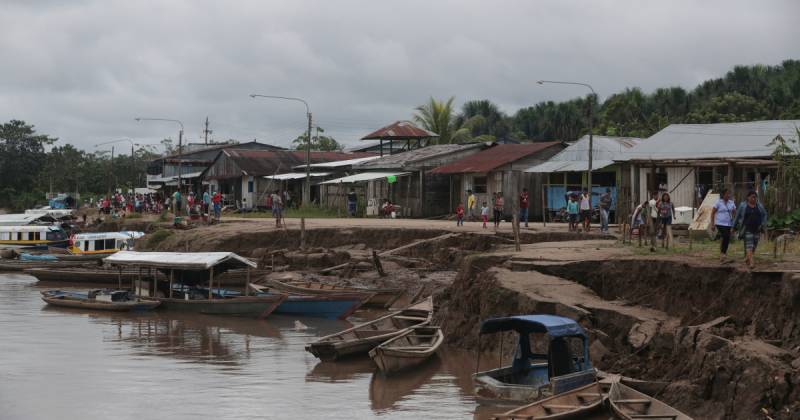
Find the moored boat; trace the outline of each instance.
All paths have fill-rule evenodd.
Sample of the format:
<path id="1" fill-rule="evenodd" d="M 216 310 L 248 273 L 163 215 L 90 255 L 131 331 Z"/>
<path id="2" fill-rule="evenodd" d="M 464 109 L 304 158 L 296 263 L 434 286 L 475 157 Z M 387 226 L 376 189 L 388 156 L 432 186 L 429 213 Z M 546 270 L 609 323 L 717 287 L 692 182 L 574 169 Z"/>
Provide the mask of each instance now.
<path id="1" fill-rule="evenodd" d="M 275 309 L 274 313 L 286 315 L 317 317 L 331 319 L 345 319 L 361 307 L 363 300 L 370 295 L 340 293 L 322 296 L 316 295 L 302 295 L 288 294 L 285 300 Z M 263 286 L 251 284 L 250 288 L 256 292 L 256 296 L 265 296 L 284 295 L 279 291 L 275 291 Z M 241 292 L 223 289 L 214 289 L 213 293 L 226 297 L 242 296 Z"/>
<path id="2" fill-rule="evenodd" d="M 160 305 L 159 301 L 153 299 L 139 298 L 124 290 L 95 290 L 87 292 L 83 292 L 56 290 L 41 291 L 43 301 L 51 305 L 72 308 L 123 312 L 124 311 L 142 311 L 154 309 Z"/>
<path id="3" fill-rule="evenodd" d="M 417 366 L 434 356 L 444 340 L 444 336 L 439 327 L 425 325 L 409 328 L 404 332 L 378 345 L 369 352 L 370 356 L 381 371 L 387 374 L 393 373 Z"/>
<path id="4" fill-rule="evenodd" d="M 320 338 L 306 347 L 307 351 L 324 361 L 331 361 L 350 356 L 365 355 L 376 346 L 381 343 L 405 332 L 409 328 L 429 324 L 433 311 L 432 297 L 426 300 L 401 310 L 392 312 L 374 320 L 360 324 L 346 330 Z"/>
<path id="5" fill-rule="evenodd" d="M 630 387 L 619 382 L 613 382 L 609 392 L 608 399 L 611 409 L 620 419 L 629 420 L 642 419 L 646 418 L 651 419 L 692 420 L 689 416 L 655 398 L 635 390 Z"/>
<path id="6" fill-rule="evenodd" d="M 304 294 L 309 295 L 320 295 L 340 293 L 362 293 L 372 295 L 362 303 L 364 307 L 388 308 L 404 294 L 404 290 L 397 288 L 380 288 L 350 287 L 340 286 L 318 282 L 300 281 L 283 282 L 276 280 L 268 280 L 269 286 L 288 293 Z"/>
<path id="7" fill-rule="evenodd" d="M 203 252 L 189 253 L 120 251 L 104 259 L 104 263 L 117 269 L 153 269 L 161 272 L 166 279 L 161 276 L 152 277 L 146 280 L 135 280 L 134 289 L 139 296 L 149 296 L 161 302 L 163 308 L 176 310 L 189 311 L 213 315 L 227 315 L 263 318 L 272 313 L 288 296 L 281 294 L 275 294 L 264 296 L 250 296 L 248 287 L 249 279 L 249 269 L 258 267 L 255 262 L 231 252 Z M 227 295 L 220 286 L 219 280 L 215 281 L 215 274 L 220 274 L 232 269 L 246 269 L 245 295 Z M 207 284 L 202 290 L 200 284 Z"/>
<path id="8" fill-rule="evenodd" d="M 607 390 L 605 393 L 600 383 L 596 382 L 559 394 L 552 396 L 492 417 L 493 420 L 555 420 L 584 418 L 591 413 L 600 409 L 607 397 Z"/>
<path id="9" fill-rule="evenodd" d="M 498 404 L 531 402 L 562 393 L 596 381 L 596 372 L 589 361 L 588 338 L 583 329 L 574 321 L 568 318 L 551 315 L 524 315 L 491 319 L 481 322 L 480 335 L 512 331 L 518 334 L 518 342 L 511 365 L 473 374 L 473 380 L 476 396 L 480 400 Z M 533 341 L 539 336 L 545 336 L 547 347 L 547 354 L 533 353 Z M 581 351 L 575 355 L 572 351 Z"/>
<path id="10" fill-rule="evenodd" d="M 13 259 L 0 259 L 0 271 L 7 271 L 20 272 L 30 268 L 55 268 L 78 267 L 97 265 L 96 261 L 87 262 L 85 261 L 63 261 L 59 260 L 51 261 L 25 261 Z"/>

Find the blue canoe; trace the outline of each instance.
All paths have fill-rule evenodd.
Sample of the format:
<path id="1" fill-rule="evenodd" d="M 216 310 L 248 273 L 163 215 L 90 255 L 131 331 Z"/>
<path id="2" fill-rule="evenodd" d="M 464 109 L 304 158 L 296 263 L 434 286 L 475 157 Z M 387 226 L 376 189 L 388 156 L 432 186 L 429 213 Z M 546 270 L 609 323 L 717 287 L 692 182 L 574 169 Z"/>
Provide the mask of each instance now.
<path id="1" fill-rule="evenodd" d="M 318 295 L 290 295 L 272 312 L 277 314 L 326 318 L 331 319 L 344 319 L 351 315 L 362 306 L 365 298 L 364 294 L 356 294 L 340 293 L 342 294 Z M 242 293 L 234 290 L 214 288 L 211 292 L 216 296 L 227 297 L 243 295 Z M 271 294 L 268 288 L 256 285 L 250 286 L 257 291 L 256 296 L 266 296 Z M 198 288 L 206 293 L 208 289 Z"/>

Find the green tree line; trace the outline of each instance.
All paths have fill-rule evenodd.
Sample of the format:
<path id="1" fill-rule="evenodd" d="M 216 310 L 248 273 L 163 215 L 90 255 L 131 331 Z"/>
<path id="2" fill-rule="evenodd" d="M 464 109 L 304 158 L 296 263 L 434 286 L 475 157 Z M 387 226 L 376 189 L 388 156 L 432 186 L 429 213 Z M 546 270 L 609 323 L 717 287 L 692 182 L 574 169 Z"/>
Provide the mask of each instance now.
<path id="1" fill-rule="evenodd" d="M 46 204 L 45 194 L 50 191 L 57 193 L 78 193 L 83 196 L 89 195 L 102 196 L 115 187 L 126 190 L 144 185 L 147 163 L 158 155 L 144 148 L 135 149 L 133 159 L 128 148 L 128 154 L 114 156 L 112 162 L 110 150 L 111 146 L 104 146 L 104 150 L 92 152 L 81 151 L 70 144 L 57 145 L 58 138 L 36 132 L 34 126 L 18 120 L 12 120 L 0 126 L 0 208 L 15 210 L 22 210 L 38 204 Z M 121 142 L 115 149 L 119 151 L 127 149 Z"/>
<path id="2" fill-rule="evenodd" d="M 614 136 L 648 137 L 672 123 L 712 123 L 778 119 L 800 119 L 800 60 L 787 60 L 776 66 L 756 65 L 735 67 L 722 77 L 705 81 L 690 91 L 680 87 L 664 87 L 647 94 L 638 88 L 629 88 L 609 96 L 601 103 L 592 95 L 561 102 L 547 101 L 520 109 L 509 116 L 488 100 L 473 100 L 465 102 L 458 113 L 453 106 L 454 98 L 439 100 L 433 98 L 415 109 L 414 120 L 424 128 L 440 134 L 439 143 L 499 140 L 509 139 L 519 141 L 575 140 L 588 132 L 590 108 L 593 116 L 594 134 Z"/>

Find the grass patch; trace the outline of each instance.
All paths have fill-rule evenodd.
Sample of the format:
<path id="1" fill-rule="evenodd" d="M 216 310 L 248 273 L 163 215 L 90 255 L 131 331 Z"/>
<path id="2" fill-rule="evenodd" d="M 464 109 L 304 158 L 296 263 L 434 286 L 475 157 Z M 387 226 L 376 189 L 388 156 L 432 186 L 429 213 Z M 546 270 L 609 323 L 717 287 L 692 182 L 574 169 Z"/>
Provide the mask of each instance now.
<path id="1" fill-rule="evenodd" d="M 140 219 L 143 217 L 141 213 L 134 213 L 136 212 L 128 214 L 124 217 L 127 219 Z"/>
<path id="2" fill-rule="evenodd" d="M 284 210 L 284 218 L 335 218 L 344 216 L 346 215 L 340 212 L 338 214 L 336 209 L 323 208 L 315 206 L 309 206 L 296 209 L 292 209 Z M 270 211 L 261 211 L 257 212 L 235 214 L 236 217 L 253 218 L 272 218 L 273 216 Z"/>
<path id="3" fill-rule="evenodd" d="M 159 229 L 154 232 L 146 236 L 147 240 L 146 245 L 148 249 L 154 249 L 161 243 L 175 233 L 171 230 Z"/>
<path id="4" fill-rule="evenodd" d="M 688 237 L 675 238 L 675 244 L 669 249 L 662 248 L 660 239 L 656 239 L 656 251 L 651 253 L 648 241 L 642 240 L 642 247 L 638 247 L 638 238 L 634 238 L 633 243 L 624 245 L 632 248 L 634 253 L 638 255 L 691 255 L 710 260 L 718 260 L 720 253 L 720 240 L 712 240 L 705 238 L 693 241 L 690 249 Z M 778 255 L 776 259 L 773 255 L 775 242 L 766 240 L 766 235 L 762 235 L 754 256 L 756 261 L 775 262 L 796 260 L 800 252 L 800 240 L 790 240 L 786 245 L 786 253 L 782 254 L 783 244 L 779 243 Z M 727 253 L 728 257 L 736 261 L 745 259 L 744 241 L 736 239 L 734 235 L 731 240 Z"/>

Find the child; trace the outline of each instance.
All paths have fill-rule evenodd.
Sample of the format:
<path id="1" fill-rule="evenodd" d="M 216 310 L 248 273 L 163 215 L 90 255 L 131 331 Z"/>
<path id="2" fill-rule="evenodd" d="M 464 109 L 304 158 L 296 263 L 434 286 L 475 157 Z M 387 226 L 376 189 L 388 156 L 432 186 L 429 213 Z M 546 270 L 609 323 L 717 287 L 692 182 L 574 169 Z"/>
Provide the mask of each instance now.
<path id="1" fill-rule="evenodd" d="M 459 203 L 459 204 L 456 209 L 457 225 L 458 226 L 463 226 L 463 222 L 465 210 L 463 204 L 464 203 Z"/>
<path id="2" fill-rule="evenodd" d="M 569 195 L 569 200 L 567 204 L 567 210 L 569 217 L 569 231 L 576 231 L 578 222 L 578 203 L 574 194 Z"/>
<path id="3" fill-rule="evenodd" d="M 487 229 L 488 217 L 489 213 L 489 209 L 486 202 L 485 201 L 482 203 L 481 214 L 483 222 L 483 229 Z"/>

